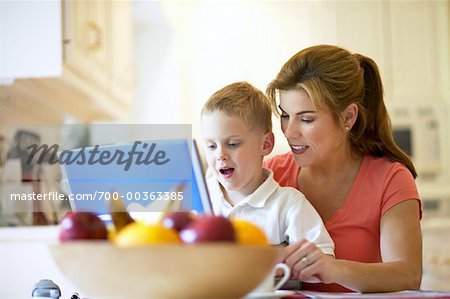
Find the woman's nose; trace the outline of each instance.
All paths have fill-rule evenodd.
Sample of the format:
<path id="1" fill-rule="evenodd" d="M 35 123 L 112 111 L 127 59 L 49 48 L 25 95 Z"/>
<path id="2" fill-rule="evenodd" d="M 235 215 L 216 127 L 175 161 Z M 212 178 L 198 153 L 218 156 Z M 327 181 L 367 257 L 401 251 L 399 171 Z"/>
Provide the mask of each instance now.
<path id="1" fill-rule="evenodd" d="M 299 129 L 295 124 L 293 121 L 290 120 L 285 124 L 283 132 L 286 137 L 288 138 L 297 137 L 301 134 Z"/>

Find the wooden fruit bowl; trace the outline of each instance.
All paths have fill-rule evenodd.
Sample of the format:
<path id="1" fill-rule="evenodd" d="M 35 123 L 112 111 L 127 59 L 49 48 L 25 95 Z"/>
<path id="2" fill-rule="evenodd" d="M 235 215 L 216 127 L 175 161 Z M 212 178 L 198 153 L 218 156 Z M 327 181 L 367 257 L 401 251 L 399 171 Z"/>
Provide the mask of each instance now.
<path id="1" fill-rule="evenodd" d="M 257 286 L 270 271 L 275 264 L 279 249 L 271 246 L 246 246 L 233 244 L 215 243 L 196 245 L 158 245 L 129 248 L 120 248 L 106 242 L 84 241 L 78 241 L 57 245 L 50 246 L 50 251 L 57 264 L 65 275 L 84 292 L 96 299 L 104 299 L 127 298 L 131 299 L 200 298 L 240 298 L 244 296 Z"/>

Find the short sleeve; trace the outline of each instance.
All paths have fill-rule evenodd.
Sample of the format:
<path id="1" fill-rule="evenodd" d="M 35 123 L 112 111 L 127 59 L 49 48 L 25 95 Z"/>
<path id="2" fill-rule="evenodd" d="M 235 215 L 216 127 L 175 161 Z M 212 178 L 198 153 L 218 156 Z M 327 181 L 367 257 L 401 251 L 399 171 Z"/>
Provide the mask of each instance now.
<path id="1" fill-rule="evenodd" d="M 320 248 L 323 253 L 334 256 L 334 243 L 325 227 L 324 223 L 317 212 L 304 196 L 300 196 L 290 208 L 287 214 L 286 221 L 286 234 L 290 244 L 298 241 L 304 238 L 313 243 Z"/>
<path id="2" fill-rule="evenodd" d="M 414 179 L 410 171 L 406 167 L 399 163 L 394 163 L 394 165 L 388 174 L 384 183 L 383 190 L 385 190 L 383 195 L 383 199 L 381 209 L 381 213 L 382 215 L 388 210 L 397 204 L 406 200 L 415 199 L 419 201 L 420 209 L 420 219 L 422 216 L 422 210 L 418 192 Z"/>

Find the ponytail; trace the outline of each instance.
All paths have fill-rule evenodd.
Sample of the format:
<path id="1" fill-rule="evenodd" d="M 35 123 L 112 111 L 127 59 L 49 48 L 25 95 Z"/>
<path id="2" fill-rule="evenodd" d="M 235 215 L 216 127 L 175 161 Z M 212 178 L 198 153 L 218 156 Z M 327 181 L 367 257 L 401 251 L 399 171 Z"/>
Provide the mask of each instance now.
<path id="1" fill-rule="evenodd" d="M 357 119 L 365 119 L 365 126 L 359 127 L 362 123 L 355 123 L 355 132 L 359 132 L 358 136 L 352 136 L 351 140 L 355 148 L 364 153 L 376 156 L 385 156 L 392 160 L 404 164 L 416 179 L 417 173 L 411 160 L 407 155 L 395 142 L 392 133 L 392 125 L 385 105 L 383 99 L 383 90 L 381 78 L 379 70 L 375 62 L 370 58 L 358 54 L 354 54 L 360 63 L 361 71 L 363 72 L 364 86 L 364 97 L 362 103 L 362 114 L 366 115 Z"/>

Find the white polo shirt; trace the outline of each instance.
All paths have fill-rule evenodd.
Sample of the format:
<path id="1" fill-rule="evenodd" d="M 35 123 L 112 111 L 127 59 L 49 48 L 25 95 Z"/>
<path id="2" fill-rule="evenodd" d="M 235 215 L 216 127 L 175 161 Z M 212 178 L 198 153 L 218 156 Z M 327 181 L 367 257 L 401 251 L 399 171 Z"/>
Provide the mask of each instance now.
<path id="1" fill-rule="evenodd" d="M 251 194 L 233 206 L 226 200 L 220 187 L 220 184 L 212 174 L 207 179 L 207 183 L 211 198 L 213 209 L 215 214 L 233 218 L 248 220 L 262 228 L 265 232 L 271 244 L 279 244 L 283 242 L 294 243 L 303 238 L 314 243 L 326 254 L 334 255 L 334 244 L 324 225 L 322 220 L 317 212 L 301 192 L 291 187 L 281 187 L 273 178 L 273 174 L 269 169 L 264 169 L 264 173 L 267 177 L 263 183 Z"/>

